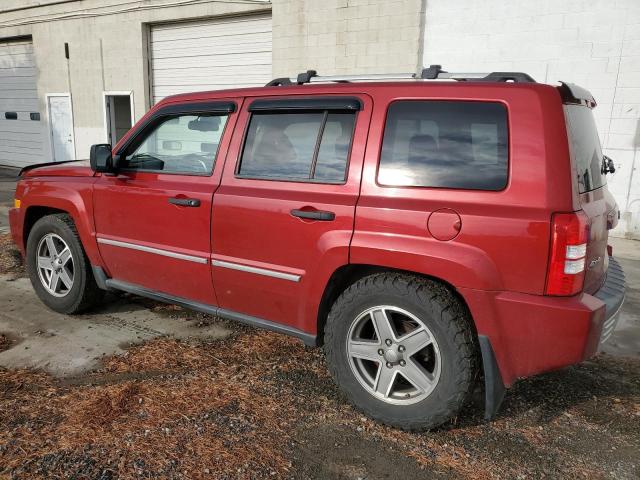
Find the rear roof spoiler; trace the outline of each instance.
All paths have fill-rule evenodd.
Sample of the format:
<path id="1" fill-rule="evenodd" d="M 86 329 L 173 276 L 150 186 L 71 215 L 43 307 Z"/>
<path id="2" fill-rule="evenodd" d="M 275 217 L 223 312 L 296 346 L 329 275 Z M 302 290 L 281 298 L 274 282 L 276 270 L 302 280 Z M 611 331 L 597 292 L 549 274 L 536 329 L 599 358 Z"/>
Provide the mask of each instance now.
<path id="1" fill-rule="evenodd" d="M 559 92 L 560 92 L 563 103 L 568 104 L 573 104 L 584 105 L 590 108 L 594 108 L 597 104 L 592 94 L 584 88 L 574 84 L 562 82 L 560 82 L 562 84 L 558 88 Z"/>

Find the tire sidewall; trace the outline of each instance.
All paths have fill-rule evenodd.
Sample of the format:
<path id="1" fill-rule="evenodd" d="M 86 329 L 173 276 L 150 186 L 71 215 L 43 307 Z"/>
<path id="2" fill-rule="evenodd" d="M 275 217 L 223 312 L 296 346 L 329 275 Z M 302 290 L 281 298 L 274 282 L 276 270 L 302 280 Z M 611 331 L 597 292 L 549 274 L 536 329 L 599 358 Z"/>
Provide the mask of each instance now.
<path id="1" fill-rule="evenodd" d="M 451 335 L 441 317 L 442 310 L 425 296 L 412 291 L 407 295 L 400 295 L 385 289 L 371 289 L 368 295 L 358 296 L 337 316 L 330 318 L 332 333 L 332 344 L 327 351 L 329 365 L 338 383 L 352 402 L 374 418 L 379 418 L 388 423 L 414 422 L 434 415 L 438 416 L 458 393 L 459 386 L 456 377 L 459 373 L 457 366 L 458 359 Z M 436 386 L 429 396 L 418 402 L 406 405 L 390 404 L 376 398 L 363 387 L 351 369 L 347 348 L 348 333 L 353 321 L 363 312 L 369 308 L 382 305 L 387 305 L 401 308 L 414 315 L 422 321 L 431 332 L 438 346 L 441 364 L 440 377 Z M 431 423 L 440 423 L 446 419 Z"/>
<path id="2" fill-rule="evenodd" d="M 64 313 L 74 311 L 81 300 L 86 282 L 86 266 L 83 250 L 76 237 L 69 227 L 60 218 L 49 216 L 38 220 L 31 230 L 27 241 L 26 256 L 27 270 L 34 289 L 39 298 L 49 307 L 57 312 Z M 72 287 L 69 293 L 63 297 L 56 297 L 50 294 L 42 284 L 38 273 L 37 260 L 37 247 L 42 238 L 48 233 L 53 233 L 61 237 L 69 247 L 74 264 L 74 279 Z"/>

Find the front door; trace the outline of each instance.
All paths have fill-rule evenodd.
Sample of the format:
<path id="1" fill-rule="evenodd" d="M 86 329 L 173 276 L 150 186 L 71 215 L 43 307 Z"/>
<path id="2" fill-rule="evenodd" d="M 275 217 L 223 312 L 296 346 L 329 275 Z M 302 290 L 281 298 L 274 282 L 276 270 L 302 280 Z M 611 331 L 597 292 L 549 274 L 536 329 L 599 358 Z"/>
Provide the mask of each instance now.
<path id="1" fill-rule="evenodd" d="M 210 228 L 212 199 L 219 182 L 223 162 L 215 159 L 224 157 L 227 143 L 233 129 L 234 115 L 232 111 L 235 104 L 230 101 L 165 107 L 153 113 L 117 151 L 119 166 L 117 175 L 101 175 L 94 187 L 94 214 L 98 246 L 109 276 L 116 280 L 157 292 L 211 305 L 216 303 L 211 277 L 210 260 Z"/>
<path id="2" fill-rule="evenodd" d="M 73 128 L 71 99 L 69 95 L 49 95 L 48 101 L 49 122 L 53 157 L 54 161 L 58 162 L 76 159 L 75 158 L 74 133 Z"/>
<path id="3" fill-rule="evenodd" d="M 372 102 L 367 96 L 333 97 L 259 99 L 245 103 L 226 163 L 222 182 L 214 198 L 212 230 L 213 246 L 213 276 L 219 303 L 222 309 L 284 325 L 293 334 L 315 334 L 317 310 L 323 290 L 332 273 L 342 265 L 348 264 L 348 256 Z"/>

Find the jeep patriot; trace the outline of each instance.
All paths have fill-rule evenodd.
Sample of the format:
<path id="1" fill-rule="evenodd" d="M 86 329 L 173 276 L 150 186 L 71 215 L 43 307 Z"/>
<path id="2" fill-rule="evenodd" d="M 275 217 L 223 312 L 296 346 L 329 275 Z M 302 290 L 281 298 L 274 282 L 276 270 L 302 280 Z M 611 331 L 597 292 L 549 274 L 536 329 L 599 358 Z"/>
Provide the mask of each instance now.
<path id="1" fill-rule="evenodd" d="M 347 399 L 374 419 L 404 429 L 430 429 L 457 415 L 479 378 L 484 378 L 486 419 L 494 417 L 505 392 L 517 379 L 580 362 L 594 355 L 613 331 L 625 289 L 623 272 L 608 243 L 608 231 L 618 224 L 619 211 L 606 185 L 606 174 L 615 170 L 612 160 L 603 155 L 592 113 L 596 103 L 589 92 L 573 84 L 545 85 L 522 73 L 451 74 L 434 65 L 415 75 L 320 77 L 313 71 L 271 81 L 266 87 L 184 94 L 168 97 L 153 107 L 116 145 L 93 145 L 90 160 L 28 167 L 22 171 L 10 217 L 13 239 L 23 254 L 34 290 L 50 309 L 70 315 L 96 306 L 107 290 L 124 291 L 299 337 L 308 345 L 323 346 L 330 372 Z"/>

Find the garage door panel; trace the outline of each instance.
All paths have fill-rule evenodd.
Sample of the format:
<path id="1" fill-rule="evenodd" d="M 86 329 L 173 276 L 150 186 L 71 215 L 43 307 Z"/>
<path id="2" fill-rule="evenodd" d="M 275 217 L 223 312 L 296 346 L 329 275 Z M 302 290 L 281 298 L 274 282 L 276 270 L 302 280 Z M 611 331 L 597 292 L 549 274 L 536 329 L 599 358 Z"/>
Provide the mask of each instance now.
<path id="1" fill-rule="evenodd" d="M 31 99 L 37 95 L 37 89 L 31 88 L 24 85 L 22 89 L 17 83 L 19 83 L 14 81 L 12 82 L 7 82 L 0 91 L 0 99 L 10 99 L 14 98 L 27 99 Z M 0 85 L 2 85 L 1 81 Z"/>
<path id="2" fill-rule="evenodd" d="M 30 113 L 38 113 L 37 75 L 31 42 L 22 41 L 20 42 L 0 43 L 0 165 L 7 166 L 21 167 L 45 161 L 44 156 L 46 136 L 46 130 L 42 120 L 30 120 Z M 17 120 L 8 120 L 5 116 L 7 112 L 17 113 Z"/>
<path id="3" fill-rule="evenodd" d="M 28 90 L 30 95 L 33 95 L 34 91 L 37 93 L 31 86 L 25 86 L 25 77 L 20 77 L 12 76 L 6 75 L 8 76 L 0 76 L 0 88 L 4 89 L 21 90 Z"/>
<path id="4" fill-rule="evenodd" d="M 169 62 L 173 61 L 177 57 L 184 59 L 192 59 L 198 62 L 202 62 L 203 57 L 215 57 L 227 55 L 239 55 L 262 54 L 271 52 L 271 43 L 259 43 L 216 46 L 211 46 L 199 48 L 179 48 L 175 49 L 171 52 L 164 52 L 161 54 L 156 54 L 152 60 L 160 65 L 162 61 Z"/>
<path id="5" fill-rule="evenodd" d="M 28 67 L 8 68 L 4 68 L 0 67 L 0 79 L 9 78 L 23 79 L 36 76 L 37 72 L 35 67 Z"/>
<path id="6" fill-rule="evenodd" d="M 202 76 L 193 76 L 190 74 L 179 78 L 176 76 L 155 80 L 156 88 L 176 86 L 187 87 L 194 89 L 201 88 L 204 83 L 208 85 L 213 85 L 210 79 L 211 77 L 206 75 Z M 265 69 L 261 72 L 251 75 L 247 75 L 240 79 L 232 75 L 224 76 L 223 75 L 217 76 L 215 84 L 232 86 L 239 85 L 243 83 L 248 84 L 264 84 L 263 80 L 264 76 L 269 74 L 270 70 Z"/>
<path id="7" fill-rule="evenodd" d="M 189 93 L 196 92 L 222 90 L 234 88 L 240 88 L 256 86 L 256 83 L 246 83 L 246 84 L 235 82 L 236 83 L 218 84 L 211 84 L 204 90 L 201 88 L 195 88 L 191 86 L 177 86 L 157 87 L 156 92 L 156 96 L 160 98 L 183 93 Z"/>
<path id="8" fill-rule="evenodd" d="M 42 122 L 27 120 L 29 113 L 27 112 L 18 112 L 18 116 L 19 120 L 8 120 L 4 118 L 4 114 L 0 120 L 0 131 L 11 131 L 15 133 L 38 134 L 42 131 Z"/>
<path id="9" fill-rule="evenodd" d="M 12 111 L 37 112 L 38 104 L 37 99 L 4 98 L 0 98 L 0 112 Z M 0 95 L 2 90 L 0 88 Z"/>
<path id="10" fill-rule="evenodd" d="M 24 54 L 10 54 L 4 55 L 0 54 L 0 68 L 8 68 L 31 67 L 35 67 L 35 61 L 32 55 Z"/>
<path id="11" fill-rule="evenodd" d="M 173 41 L 187 38 L 209 38 L 218 36 L 222 37 L 232 34 L 246 34 L 271 32 L 271 17 L 269 16 L 259 16 L 246 17 L 241 20 L 227 19 L 222 19 L 199 22 L 189 22 L 154 26 L 152 31 L 151 42 L 159 42 Z"/>
<path id="12" fill-rule="evenodd" d="M 180 93 L 263 85 L 271 79 L 272 62 L 271 19 L 270 15 L 261 15 L 155 26 L 151 27 L 150 48 L 152 85 L 153 97 L 156 102 L 167 96 Z"/>
<path id="13" fill-rule="evenodd" d="M 267 65 L 271 66 L 271 62 L 266 62 L 264 58 L 266 54 L 270 54 L 269 50 L 261 52 L 251 52 L 228 55 L 218 55 L 213 58 L 204 58 L 200 56 L 190 57 L 184 57 L 180 59 L 180 62 L 176 62 L 175 59 L 162 59 L 154 60 L 154 70 L 164 70 L 205 69 L 209 69 L 214 72 L 210 67 L 220 67 L 233 66 L 237 75 L 250 72 L 248 68 L 241 69 L 240 67 L 252 65 Z"/>
<path id="14" fill-rule="evenodd" d="M 187 39 L 181 40 L 178 48 L 176 42 L 161 42 L 153 44 L 153 53 L 156 58 L 161 58 L 164 56 L 169 55 L 177 51 L 182 52 L 193 53 L 193 48 L 205 49 L 208 54 L 216 54 L 216 48 L 221 48 L 227 46 L 231 46 L 253 44 L 257 44 L 261 43 L 266 45 L 271 46 L 271 31 L 262 33 L 249 35 L 243 34 L 236 34 L 217 37 L 214 39 L 205 39 L 212 41 L 203 42 L 203 38 Z M 203 50 L 198 50 L 198 52 L 203 52 Z"/>
<path id="15" fill-rule="evenodd" d="M 30 142 L 26 142 L 23 140 L 10 138 L 0 138 L 0 150 L 12 150 L 16 149 L 19 151 L 35 151 L 40 152 L 44 146 L 39 136 L 35 138 Z"/>

